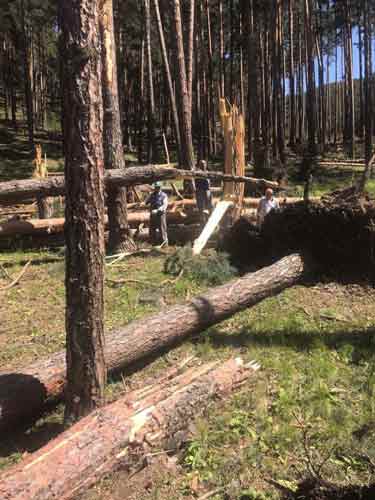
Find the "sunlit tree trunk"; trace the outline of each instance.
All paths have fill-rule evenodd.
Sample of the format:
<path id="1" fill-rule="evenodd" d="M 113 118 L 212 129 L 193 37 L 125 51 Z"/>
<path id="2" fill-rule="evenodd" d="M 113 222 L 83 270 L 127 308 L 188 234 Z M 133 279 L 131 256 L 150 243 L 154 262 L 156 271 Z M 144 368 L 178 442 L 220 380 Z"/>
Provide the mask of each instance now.
<path id="1" fill-rule="evenodd" d="M 106 378 L 104 352 L 103 309 L 104 233 L 104 203 L 103 180 L 104 167 L 102 142 L 103 122 L 99 20 L 99 0 L 64 0 L 60 5 L 64 44 L 64 107 L 66 206 L 65 215 L 66 227 L 66 311 L 67 349 L 67 388 L 65 392 L 65 421 L 71 422 L 87 414 L 102 403 Z"/>

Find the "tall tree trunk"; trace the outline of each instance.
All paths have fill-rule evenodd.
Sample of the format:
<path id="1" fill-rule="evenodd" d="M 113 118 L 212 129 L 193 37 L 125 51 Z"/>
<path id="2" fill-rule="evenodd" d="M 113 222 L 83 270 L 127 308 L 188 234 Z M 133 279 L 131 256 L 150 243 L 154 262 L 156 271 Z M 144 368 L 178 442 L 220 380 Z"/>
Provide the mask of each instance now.
<path id="1" fill-rule="evenodd" d="M 255 171 L 255 175 L 261 177 L 266 175 L 268 166 L 267 157 L 264 153 L 265 149 L 261 143 L 260 136 L 261 103 L 260 86 L 260 63 L 259 59 L 260 53 L 260 40 L 258 34 L 260 20 L 254 8 L 253 0 L 251 0 L 245 4 L 247 44 L 248 70 L 248 104 L 247 108 L 248 116 L 248 150 L 250 157 L 254 158 Z"/>
<path id="2" fill-rule="evenodd" d="M 189 110 L 190 114 L 189 121 L 191 127 L 192 114 L 192 105 L 193 83 L 193 77 L 194 55 L 194 40 L 195 18 L 195 0 L 189 0 L 189 28 L 187 40 L 187 49 L 186 53 L 187 69 L 187 89 L 189 100 Z"/>
<path id="3" fill-rule="evenodd" d="M 113 0 L 101 0 L 100 9 L 100 30 L 102 50 L 102 91 L 104 112 L 103 117 L 103 147 L 105 168 L 112 169 L 125 169 L 119 101 L 115 39 L 114 35 Z M 126 206 L 127 198 L 126 188 L 114 188 L 108 192 L 107 201 L 109 224 L 109 235 L 108 248 L 111 253 L 118 253 L 134 246 L 131 242 L 127 220 L 127 210 Z"/>
<path id="4" fill-rule="evenodd" d="M 362 27 L 362 12 L 361 5 L 359 5 L 359 14 L 358 37 L 358 47 L 359 69 L 359 114 L 358 131 L 358 135 L 362 140 L 364 136 L 364 116 L 365 112 L 364 103 L 364 96 L 363 73 L 363 50 Z"/>
<path id="5" fill-rule="evenodd" d="M 290 43 L 289 52 L 289 81 L 290 91 L 289 95 L 290 107 L 290 128 L 289 143 L 291 148 L 295 147 L 296 137 L 296 124 L 295 101 L 295 79 L 294 56 L 294 0 L 289 0 L 289 8 L 288 12 L 289 24 L 289 45 Z"/>
<path id="6" fill-rule="evenodd" d="M 34 149 L 34 120 L 33 97 L 33 90 L 32 86 L 33 76 L 33 71 L 31 54 L 30 31 L 25 10 L 25 4 L 24 0 L 21 0 L 21 18 L 22 40 L 23 63 L 24 67 L 25 102 L 27 117 L 28 135 L 30 148 Z"/>
<path id="7" fill-rule="evenodd" d="M 371 40 L 370 6 L 369 0 L 363 0 L 364 22 L 364 53 L 365 75 L 365 115 L 364 119 L 365 127 L 365 161 L 368 166 L 372 155 L 372 107 L 371 78 L 372 73 L 371 60 L 371 49 L 372 45 Z"/>
<path id="8" fill-rule="evenodd" d="M 145 40 L 144 33 L 142 33 L 142 37 L 140 45 L 140 50 L 139 77 L 139 87 L 138 100 L 139 102 L 137 112 L 137 150 L 138 160 L 141 164 L 143 161 L 143 135 L 144 121 L 145 95 Z"/>
<path id="9" fill-rule="evenodd" d="M 164 67 L 167 81 L 168 85 L 168 90 L 171 104 L 173 121 L 177 145 L 178 158 L 181 158 L 182 154 L 181 149 L 181 144 L 180 129 L 177 109 L 176 100 L 170 68 L 166 44 L 165 39 L 163 26 L 161 18 L 159 4 L 159 0 L 154 0 L 154 4 L 156 16 L 158 30 L 162 54 Z"/>
<path id="10" fill-rule="evenodd" d="M 225 98 L 225 74 L 224 63 L 225 65 L 224 56 L 224 30 L 223 7 L 223 1 L 219 0 L 219 47 L 220 51 L 219 60 L 219 67 L 220 89 L 220 97 Z"/>
<path id="11" fill-rule="evenodd" d="M 180 0 L 170 0 L 171 11 L 173 24 L 171 35 L 175 52 L 174 56 L 176 68 L 176 91 L 178 106 L 181 143 L 181 151 L 182 155 L 181 162 L 185 169 L 194 169 L 194 155 L 192 138 L 190 101 L 185 60 L 181 14 Z"/>
<path id="12" fill-rule="evenodd" d="M 307 63 L 307 93 L 306 97 L 307 101 L 306 112 L 307 110 L 308 134 L 309 153 L 313 156 L 316 152 L 316 107 L 315 94 L 314 61 L 314 46 L 313 29 L 312 6 L 312 0 L 304 0 L 304 11 L 305 29 L 306 41 Z"/>
<path id="13" fill-rule="evenodd" d="M 147 157 L 148 163 L 157 163 L 158 156 L 156 138 L 156 129 L 155 106 L 155 98 L 154 85 L 151 40 L 151 17 L 150 0 L 144 0 L 144 4 L 146 25 L 146 44 L 147 64 L 148 86 L 148 159 Z"/>
<path id="14" fill-rule="evenodd" d="M 64 43 L 64 105 L 66 202 L 66 319 L 67 341 L 67 380 L 65 418 L 66 422 L 77 420 L 101 404 L 103 399 L 106 374 L 104 355 L 103 301 L 104 221 L 104 203 L 103 180 L 104 168 L 102 138 L 103 122 L 99 20 L 99 0 L 66 0 L 60 4 Z"/>
<path id="15" fill-rule="evenodd" d="M 205 0 L 205 6 L 207 25 L 207 33 L 208 65 L 208 79 L 207 83 L 208 91 L 208 127 L 209 149 L 209 154 L 216 155 L 216 128 L 215 121 L 216 117 L 215 113 L 214 92 L 214 80 L 213 57 L 212 39 L 211 26 L 211 21 L 210 0 Z"/>
<path id="16" fill-rule="evenodd" d="M 10 79 L 11 87 L 10 91 L 11 95 L 11 108 L 12 126 L 15 131 L 17 131 L 17 71 L 16 56 L 15 47 L 11 44 L 10 51 L 10 64 L 11 62 L 10 71 Z"/>
<path id="17" fill-rule="evenodd" d="M 352 26 L 350 16 L 351 15 L 348 0 L 345 0 L 345 7 L 344 44 L 345 74 L 345 104 L 344 137 L 344 142 L 348 149 L 348 152 L 351 158 L 354 158 L 355 125 L 354 106 L 354 93 L 353 70 L 353 57 L 352 34 Z"/>

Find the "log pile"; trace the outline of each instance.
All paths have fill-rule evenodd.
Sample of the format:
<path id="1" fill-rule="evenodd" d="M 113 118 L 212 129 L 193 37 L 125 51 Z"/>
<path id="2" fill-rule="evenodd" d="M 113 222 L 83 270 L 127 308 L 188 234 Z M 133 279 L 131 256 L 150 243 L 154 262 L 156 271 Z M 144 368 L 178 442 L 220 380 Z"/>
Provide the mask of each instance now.
<path id="1" fill-rule="evenodd" d="M 193 367 L 182 373 L 174 371 L 152 385 L 129 394 L 108 406 L 96 411 L 80 421 L 68 430 L 3 474 L 0 479 L 0 497 L 4 500 L 43 500 L 53 498 L 64 500 L 72 499 L 119 466 L 130 472 L 139 462 L 146 453 L 151 451 L 154 446 L 164 446 L 168 441 L 168 448 L 178 446 L 184 432 L 192 421 L 207 408 L 208 403 L 215 398 L 227 395 L 246 382 L 259 367 L 256 363 L 244 364 L 240 358 L 221 364 L 214 362 L 198 367 Z"/>
<path id="2" fill-rule="evenodd" d="M 269 297 L 274 295 L 295 284 L 302 278 L 304 270 L 302 259 L 297 255 L 292 255 L 271 266 L 247 275 L 221 286 L 216 287 L 184 304 L 176 305 L 146 318 L 134 321 L 122 329 L 106 335 L 105 355 L 107 367 L 110 374 L 125 370 L 129 372 L 139 365 L 178 344 L 195 333 L 200 333 L 209 327 Z M 57 402 L 62 396 L 66 380 L 65 351 L 53 354 L 50 358 L 38 361 L 31 366 L 23 369 L 19 369 L 16 373 L 0 372 L 0 431 L 30 422 L 33 417 L 39 417 L 48 404 Z"/>
<path id="3" fill-rule="evenodd" d="M 13 245 L 16 247 L 20 245 L 24 248 L 28 247 L 37 248 L 41 246 L 56 246 L 64 244 L 64 218 L 53 218 L 49 219 L 13 219 L 6 222 L 0 223 L 0 248 L 8 248 Z M 186 226 L 198 224 L 200 220 L 199 214 L 196 209 L 196 199 L 185 199 L 181 200 L 171 200 L 167 216 L 167 220 L 169 228 L 170 242 L 182 243 L 192 241 L 197 235 L 195 230 Z M 137 229 L 140 225 L 148 226 L 150 217 L 148 209 L 144 203 L 136 203 L 132 204 L 128 204 L 128 220 L 130 228 Z M 257 207 L 259 202 L 259 198 L 244 198 L 243 203 L 247 210 L 254 211 Z M 279 199 L 281 205 L 285 205 L 292 204 L 300 200 L 299 198 L 288 197 Z M 214 198 L 214 205 L 219 202 L 221 198 Z M 250 216 L 252 212 L 245 212 Z M 180 229 L 177 227 L 181 225 Z"/>

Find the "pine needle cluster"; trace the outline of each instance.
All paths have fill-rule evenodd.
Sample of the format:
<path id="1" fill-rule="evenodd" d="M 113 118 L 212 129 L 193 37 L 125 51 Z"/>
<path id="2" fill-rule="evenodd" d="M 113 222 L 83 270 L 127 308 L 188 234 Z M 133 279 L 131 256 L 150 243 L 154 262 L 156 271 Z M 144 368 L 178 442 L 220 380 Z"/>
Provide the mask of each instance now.
<path id="1" fill-rule="evenodd" d="M 236 268 L 232 266 L 226 253 L 217 252 L 213 249 L 208 250 L 203 254 L 195 256 L 190 246 L 181 247 L 165 261 L 164 270 L 167 273 L 176 276 L 183 274 L 196 282 L 208 285 L 216 286 L 224 283 L 235 276 L 238 272 Z"/>

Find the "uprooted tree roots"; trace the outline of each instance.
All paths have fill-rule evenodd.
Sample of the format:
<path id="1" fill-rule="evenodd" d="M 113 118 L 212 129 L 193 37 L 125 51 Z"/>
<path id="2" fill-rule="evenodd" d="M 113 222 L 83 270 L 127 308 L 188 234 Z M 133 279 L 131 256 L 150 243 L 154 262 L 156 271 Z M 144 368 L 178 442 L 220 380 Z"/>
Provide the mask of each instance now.
<path id="1" fill-rule="evenodd" d="M 340 277 L 365 276 L 371 280 L 375 280 L 375 203 L 354 196 L 348 197 L 347 192 L 345 197 L 342 192 L 324 199 L 318 203 L 308 203 L 300 202 L 284 207 L 279 211 L 269 213 L 260 232 L 247 218 L 241 218 L 224 238 L 223 247 L 232 257 L 235 264 L 245 266 L 253 265 L 258 266 L 265 265 L 290 253 L 298 252 L 312 258 L 322 272 L 327 273 L 333 272 Z"/>
<path id="2" fill-rule="evenodd" d="M 316 479 L 311 478 L 301 482 L 298 488 L 295 492 L 284 495 L 285 500 L 373 500 L 375 497 L 375 483 L 368 486 L 363 486 L 353 485 L 342 487 L 334 485 L 323 484 Z"/>

